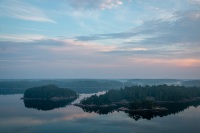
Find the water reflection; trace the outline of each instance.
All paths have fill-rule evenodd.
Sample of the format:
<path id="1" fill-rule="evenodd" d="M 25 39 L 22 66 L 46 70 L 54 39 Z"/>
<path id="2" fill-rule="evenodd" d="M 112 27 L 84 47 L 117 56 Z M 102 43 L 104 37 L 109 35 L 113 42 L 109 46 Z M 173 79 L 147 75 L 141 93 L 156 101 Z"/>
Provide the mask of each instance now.
<path id="1" fill-rule="evenodd" d="M 97 96 L 98 94 L 98 96 L 106 93 L 106 91 L 101 91 L 101 92 L 86 94 L 82 93 L 84 94 L 80 94 L 78 98 L 71 99 L 67 100 L 61 100 L 57 101 L 47 100 L 24 100 L 24 106 L 27 108 L 31 108 L 39 110 L 46 111 L 52 110 L 56 108 L 60 108 L 65 107 L 72 104 L 78 103 L 84 98 L 86 98 L 96 94 Z"/>
<path id="2" fill-rule="evenodd" d="M 131 118 L 137 121 L 137 120 L 141 119 L 145 119 L 150 120 L 155 117 L 159 116 L 160 117 L 169 116 L 167 115 L 175 114 L 179 113 L 183 111 L 191 106 L 196 107 L 200 105 L 200 101 L 192 101 L 194 102 L 177 103 L 163 103 L 159 105 L 161 106 L 168 109 L 169 110 L 161 111 L 140 111 L 136 112 L 122 111 L 125 112 Z M 88 113 L 94 112 L 101 115 L 103 114 L 107 114 L 111 113 L 115 111 L 119 108 L 119 106 L 116 106 L 112 107 L 80 107 L 82 108 L 84 112 L 90 112 Z"/>
<path id="3" fill-rule="evenodd" d="M 97 133 L 101 133 L 102 131 L 105 133 L 115 132 L 116 133 L 120 133 L 124 132 L 129 133 L 135 132 L 140 133 L 166 133 L 170 132 L 175 133 L 188 133 L 190 132 L 195 133 L 199 133 L 200 129 L 199 123 L 200 117 L 200 105 L 196 108 L 190 107 L 187 110 L 188 105 L 169 105 L 172 114 L 177 114 L 175 115 L 169 115 L 166 117 L 157 117 L 153 119 L 149 120 L 144 119 L 140 118 L 140 120 L 136 121 L 129 116 L 128 118 L 128 113 L 114 111 L 113 114 L 111 110 L 107 111 L 104 109 L 104 113 L 111 112 L 106 115 L 98 115 L 97 113 L 100 112 L 102 113 L 102 110 L 97 110 L 96 113 L 90 113 L 84 112 L 83 109 L 72 105 L 70 105 L 64 108 L 63 107 L 49 111 L 39 111 L 36 109 L 27 109 L 24 105 L 23 101 L 18 99 L 23 95 L 0 95 L 0 133 L 34 133 L 43 132 L 52 133 L 56 132 L 63 133 L 70 132 Z M 199 103 L 190 104 L 189 106 L 195 106 L 196 107 Z M 178 107 L 181 111 L 178 112 L 177 109 L 173 110 L 174 107 Z"/>
<path id="4" fill-rule="evenodd" d="M 92 113 L 93 112 L 101 115 L 106 114 L 112 113 L 113 112 L 117 109 L 119 108 L 116 106 L 112 106 L 114 107 L 80 107 L 82 108 L 84 112 Z"/>
<path id="5" fill-rule="evenodd" d="M 33 108 L 39 110 L 45 111 L 52 110 L 56 108 L 60 108 L 65 107 L 71 104 L 71 102 L 73 102 L 76 98 L 72 99 L 62 100 L 57 101 L 49 100 L 23 100 L 24 102 L 24 106 L 27 108 Z"/>

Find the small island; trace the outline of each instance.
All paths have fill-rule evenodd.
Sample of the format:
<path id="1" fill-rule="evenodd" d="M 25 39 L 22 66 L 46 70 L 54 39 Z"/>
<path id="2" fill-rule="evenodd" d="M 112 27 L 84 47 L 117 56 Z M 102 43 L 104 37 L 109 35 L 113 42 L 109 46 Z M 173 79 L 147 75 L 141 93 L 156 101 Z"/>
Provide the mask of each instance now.
<path id="1" fill-rule="evenodd" d="M 21 99 L 28 100 L 51 100 L 58 101 L 62 100 L 73 99 L 78 97 L 78 94 L 75 94 L 77 93 L 69 89 L 63 88 L 58 88 L 57 86 L 53 85 L 44 85 L 46 86 L 35 87 L 27 89 L 24 93 L 24 97 Z"/>

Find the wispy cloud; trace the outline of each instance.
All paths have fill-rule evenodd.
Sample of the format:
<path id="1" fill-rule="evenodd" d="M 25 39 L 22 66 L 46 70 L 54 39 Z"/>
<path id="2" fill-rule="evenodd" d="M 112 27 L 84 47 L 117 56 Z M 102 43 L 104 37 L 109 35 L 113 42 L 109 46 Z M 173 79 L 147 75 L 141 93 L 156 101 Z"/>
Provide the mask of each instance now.
<path id="1" fill-rule="evenodd" d="M 67 75 L 72 78 L 76 78 L 79 76 L 83 78 L 87 75 L 96 77 L 96 75 L 104 77 L 104 73 L 111 74 L 110 77 L 117 76 L 126 78 L 131 76 L 137 74 L 137 77 L 142 74 L 145 78 L 146 75 L 144 73 L 154 74 L 154 76 L 156 72 L 163 74 L 163 69 L 168 72 L 162 76 L 170 76 L 168 69 L 172 69 L 176 74 L 173 76 L 177 76 L 177 70 L 181 69 L 181 73 L 182 73 L 188 76 L 188 72 L 195 72 L 199 69 L 200 63 L 199 58 L 195 58 L 196 54 L 190 57 L 183 52 L 189 49 L 186 49 L 183 51 L 174 51 L 174 53 L 168 49 L 154 49 L 146 47 L 130 47 L 111 45 L 101 44 L 93 42 L 85 42 L 77 41 L 66 39 L 51 38 L 39 39 L 37 38 L 33 39 L 32 37 L 31 41 L 27 40 L 23 42 L 11 41 L 1 41 L 0 44 L 0 73 L 5 74 L 5 72 L 9 70 L 13 70 L 17 69 L 18 72 L 26 72 L 29 76 L 47 75 L 50 77 L 65 77 L 67 73 Z M 190 69 L 184 73 L 183 69 L 187 69 L 185 68 Z M 189 50 L 188 51 L 191 55 L 194 51 Z M 38 73 L 32 73 L 33 70 Z M 190 73 L 191 77 L 195 76 Z M 151 69 L 152 73 L 148 70 Z M 113 52 L 115 54 L 110 54 Z"/>
<path id="2" fill-rule="evenodd" d="M 94 55 L 105 56 L 113 56 L 118 57 L 122 56 L 124 58 L 133 56 L 139 58 L 143 58 L 150 57 L 156 59 L 182 59 L 186 58 L 197 59 L 200 57 L 199 50 L 199 45 L 189 44 L 181 44 L 159 45 L 158 44 L 152 45 L 150 42 L 150 45 L 131 45 L 121 45 L 100 43 L 92 42 L 78 41 L 71 39 L 53 38 L 49 38 L 42 35 L 31 35 L 27 36 L 23 35 L 1 35 L 0 37 L 2 41 L 0 43 L 2 50 L 6 48 L 7 47 L 11 48 L 12 47 L 16 47 L 20 48 L 24 46 L 37 47 L 35 48 L 45 50 L 51 52 L 55 54 L 63 54 L 66 52 L 72 56 L 76 53 L 78 55 L 90 56 Z"/>
<path id="3" fill-rule="evenodd" d="M 92 0 L 70 0 L 66 1 L 68 2 L 70 6 L 76 9 L 100 9 L 102 10 L 107 9 L 111 9 L 120 5 L 122 5 L 125 0 L 94 0 L 96 1 Z"/>
<path id="4" fill-rule="evenodd" d="M 46 45 L 43 47 L 39 47 L 41 48 L 52 51 L 57 53 L 69 51 L 74 51 L 78 52 L 79 51 L 83 51 L 79 54 L 91 54 L 91 55 L 95 53 L 102 52 L 106 52 L 111 51 L 118 48 L 117 46 L 113 45 L 105 45 L 92 42 L 88 43 L 88 42 L 75 41 L 70 39 L 67 39 L 63 40 L 57 39 L 57 44 L 63 43 L 62 44 L 64 45 L 60 46 L 62 45 L 55 45 L 51 47 L 50 47 Z"/>
<path id="5" fill-rule="evenodd" d="M 0 33 L 0 37 L 1 41 L 17 42 L 32 42 L 38 40 L 45 39 L 45 36 L 41 35 L 33 35 L 35 34 L 29 35 L 24 35 L 26 34 L 22 35 L 19 35 L 21 34 L 17 35 L 16 34 L 2 35 Z"/>
<path id="6" fill-rule="evenodd" d="M 200 33 L 199 22 L 200 24 L 200 11 L 198 10 L 194 10 L 192 11 L 182 12 L 178 12 L 175 14 L 178 19 L 175 21 L 166 21 L 161 19 L 157 20 L 148 20 L 144 22 L 141 26 L 134 28 L 128 31 L 125 31 L 116 33 L 96 34 L 88 36 L 79 36 L 75 37 L 76 40 L 81 41 L 92 41 L 97 40 L 120 39 L 122 43 L 131 45 L 153 46 L 160 47 L 164 46 L 180 44 L 185 45 L 189 44 L 195 47 L 197 47 L 197 45 L 200 41 L 199 35 Z M 134 37 L 135 38 L 140 38 L 139 40 L 135 41 Z M 124 41 L 124 39 L 129 39 L 129 41 Z"/>
<path id="7" fill-rule="evenodd" d="M 187 0 L 190 2 L 194 4 L 200 4 L 200 0 Z"/>
<path id="8" fill-rule="evenodd" d="M 43 32 L 47 32 L 44 30 L 35 29 L 29 28 L 25 28 L 21 27 L 23 28 L 17 28 L 19 29 L 31 31 L 36 31 L 41 32 L 39 31 Z"/>
<path id="9" fill-rule="evenodd" d="M 12 17 L 13 18 L 24 20 L 34 21 L 41 22 L 45 22 L 56 23 L 55 21 L 46 16 L 44 12 L 40 9 L 36 7 L 24 2 L 8 0 L 9 1 L 2 1 L 1 0 L 0 5 L 1 3 L 0 8 L 1 9 L 0 16 Z"/>

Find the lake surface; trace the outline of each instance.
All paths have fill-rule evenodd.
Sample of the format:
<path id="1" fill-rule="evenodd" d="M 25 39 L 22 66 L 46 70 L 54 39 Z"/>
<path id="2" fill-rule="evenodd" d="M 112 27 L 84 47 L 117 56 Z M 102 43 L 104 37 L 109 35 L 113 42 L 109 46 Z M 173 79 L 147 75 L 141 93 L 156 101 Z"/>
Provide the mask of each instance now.
<path id="1" fill-rule="evenodd" d="M 100 115 L 91 111 L 91 113 L 82 111 L 83 109 L 72 105 L 68 105 L 57 108 L 50 108 L 44 111 L 39 108 L 29 108 L 25 107 L 23 100 L 19 99 L 24 95 L 19 94 L 15 95 L 0 95 L 0 132 L 3 133 L 51 133 L 58 132 L 64 133 L 68 132 L 77 133 L 102 133 L 112 133 L 110 132 L 119 133 L 123 132 L 128 133 L 190 133 L 200 133 L 200 128 L 199 124 L 200 120 L 200 106 L 195 104 L 195 107 L 187 105 L 178 110 L 168 114 L 162 117 L 154 115 L 150 120 L 145 119 L 141 118 L 137 120 L 134 119 L 132 115 L 122 112 L 112 111 L 114 112 L 108 112 L 108 114 Z M 83 94 L 79 97 L 80 98 L 71 103 L 79 103 L 82 98 L 87 97 L 93 94 Z M 106 92 L 102 92 L 98 94 L 102 94 Z"/>

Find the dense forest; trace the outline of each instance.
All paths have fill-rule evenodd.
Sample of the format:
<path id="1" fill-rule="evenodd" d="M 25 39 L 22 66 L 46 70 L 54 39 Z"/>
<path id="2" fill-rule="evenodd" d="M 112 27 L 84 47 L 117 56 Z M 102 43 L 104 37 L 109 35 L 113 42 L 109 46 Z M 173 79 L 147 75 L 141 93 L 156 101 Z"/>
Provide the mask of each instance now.
<path id="1" fill-rule="evenodd" d="M 26 89 L 0 89 L 0 95 L 4 95 L 17 94 L 24 94 L 24 93 Z"/>
<path id="2" fill-rule="evenodd" d="M 99 91 L 103 91 L 106 90 L 124 88 L 122 87 L 128 86 L 130 87 L 135 85 L 139 85 L 143 86 L 148 85 L 152 86 L 153 85 L 161 85 L 165 84 L 170 85 L 174 85 L 193 86 L 199 86 L 200 88 L 200 80 L 188 80 L 168 79 L 121 79 L 123 80 L 117 79 L 42 79 L 44 80 L 38 79 L 22 79 L 16 80 L 12 79 L 14 80 L 0 80 L 0 95 L 3 94 L 23 94 L 25 90 L 29 88 L 53 84 L 61 88 L 69 88 L 78 93 L 95 93 Z"/>
<path id="3" fill-rule="evenodd" d="M 191 80 L 189 81 L 185 81 L 181 84 L 184 86 L 199 86 L 200 88 L 200 80 Z"/>
<path id="4" fill-rule="evenodd" d="M 24 91 L 29 88 L 53 84 L 61 88 L 69 88 L 74 91 L 78 93 L 95 93 L 99 91 L 114 89 L 120 88 L 123 87 L 122 84 L 123 86 L 122 82 L 115 80 L 109 80 L 103 79 L 99 80 L 95 79 L 60 79 L 56 80 L 51 79 L 53 80 L 5 80 L 1 81 L 0 79 L 0 94 L 19 94 L 19 93 L 23 94 Z M 20 91 L 18 90 L 19 88 L 20 90 Z"/>
<path id="5" fill-rule="evenodd" d="M 110 90 L 103 95 L 97 96 L 98 95 L 94 95 L 81 101 L 81 104 L 90 105 L 102 105 L 115 103 L 120 102 L 136 102 L 144 100 L 157 101 L 183 101 L 190 100 L 197 97 L 200 97 L 200 87 L 190 87 L 178 86 L 170 85 L 172 86 L 165 85 L 151 86 L 145 85 L 147 86 L 138 86 L 126 87 L 123 89 L 116 90 L 114 89 Z"/>
<path id="6" fill-rule="evenodd" d="M 57 97 L 62 98 L 70 98 L 74 97 L 73 98 L 78 96 L 75 92 L 69 89 L 61 88 L 56 87 L 58 86 L 52 85 L 47 85 L 45 86 L 35 87 L 27 89 L 24 94 L 24 98 L 27 99 L 25 98 L 30 98 L 45 99 L 49 99 Z"/>

